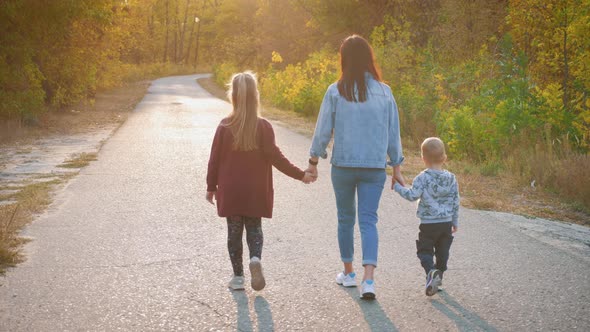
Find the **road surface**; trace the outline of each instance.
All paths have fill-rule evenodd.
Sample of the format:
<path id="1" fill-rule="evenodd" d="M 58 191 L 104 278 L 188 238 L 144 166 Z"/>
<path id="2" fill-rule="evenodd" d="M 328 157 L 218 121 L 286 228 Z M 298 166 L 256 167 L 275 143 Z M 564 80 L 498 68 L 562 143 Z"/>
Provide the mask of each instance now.
<path id="1" fill-rule="evenodd" d="M 343 289 L 333 281 L 341 266 L 337 247 L 335 203 L 329 178 L 329 163 L 321 161 L 319 181 L 307 186 L 275 171 L 275 218 L 263 221 L 265 241 L 262 261 L 268 284 L 264 291 L 229 291 L 226 286 L 232 270 L 226 250 L 226 224 L 204 199 L 206 168 L 211 141 L 218 122 L 231 110 L 228 103 L 214 98 L 196 84 L 194 75 L 157 79 L 126 123 L 107 141 L 96 160 L 59 192 L 53 205 L 23 232 L 33 240 L 24 248 L 29 259 L 0 278 L 0 331 L 190 331 L 453 331 L 590 330 L 590 231 L 585 227 L 495 213 L 461 209 L 461 226 L 451 250 L 450 269 L 445 275 L 445 291 L 429 299 L 423 292 L 424 276 L 415 253 L 418 222 L 415 216 L 415 203 L 406 202 L 386 188 L 379 211 L 380 255 L 376 273 L 377 301 L 360 301 L 357 289 Z M 306 165 L 310 139 L 275 125 L 278 144 L 295 165 Z M 357 236 L 356 269 L 360 269 L 360 244 Z"/>

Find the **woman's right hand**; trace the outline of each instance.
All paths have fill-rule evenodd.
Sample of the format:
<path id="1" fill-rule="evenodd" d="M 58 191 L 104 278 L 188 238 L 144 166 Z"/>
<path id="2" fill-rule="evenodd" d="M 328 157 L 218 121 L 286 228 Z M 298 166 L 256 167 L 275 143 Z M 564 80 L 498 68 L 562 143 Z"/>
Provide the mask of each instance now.
<path id="1" fill-rule="evenodd" d="M 401 186 L 405 186 L 405 180 L 401 172 L 401 166 L 398 165 L 393 168 L 393 172 L 391 188 L 393 189 L 395 182 L 401 183 L 400 184 Z"/>

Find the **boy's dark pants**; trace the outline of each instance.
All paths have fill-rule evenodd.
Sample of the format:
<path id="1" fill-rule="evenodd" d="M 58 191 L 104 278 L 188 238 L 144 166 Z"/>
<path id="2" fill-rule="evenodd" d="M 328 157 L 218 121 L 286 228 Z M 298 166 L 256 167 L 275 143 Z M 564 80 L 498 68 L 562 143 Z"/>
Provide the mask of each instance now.
<path id="1" fill-rule="evenodd" d="M 419 227 L 420 231 L 418 237 L 420 238 L 416 241 L 417 251 L 417 255 L 421 262 L 421 264 L 427 274 L 431 270 L 436 268 L 442 272 L 447 271 L 447 262 L 449 258 L 449 252 L 453 239 L 451 222 L 444 222 L 446 223 L 422 224 Z M 436 257 L 436 263 L 434 263 L 434 257 Z"/>

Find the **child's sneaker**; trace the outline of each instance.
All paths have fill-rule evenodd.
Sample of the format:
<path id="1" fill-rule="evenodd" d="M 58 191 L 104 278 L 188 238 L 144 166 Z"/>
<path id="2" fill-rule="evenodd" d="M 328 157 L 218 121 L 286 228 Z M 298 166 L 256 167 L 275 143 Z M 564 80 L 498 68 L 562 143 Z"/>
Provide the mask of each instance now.
<path id="1" fill-rule="evenodd" d="M 337 275 L 336 279 L 336 283 L 345 287 L 355 287 L 357 286 L 355 278 L 356 276 L 357 275 L 353 272 L 352 272 L 348 274 L 347 275 L 341 272 Z"/>
<path id="2" fill-rule="evenodd" d="M 370 300 L 375 299 L 375 292 L 374 281 L 372 280 L 366 280 L 361 283 L 361 298 Z"/>
<path id="3" fill-rule="evenodd" d="M 258 291 L 264 289 L 265 285 L 265 279 L 262 270 L 261 261 L 260 263 L 260 258 L 256 257 L 252 257 L 249 266 L 250 271 L 251 275 L 251 285 L 254 290 Z"/>
<path id="4" fill-rule="evenodd" d="M 232 289 L 233 290 L 243 290 L 244 288 L 244 277 L 242 276 L 236 276 L 234 275 L 230 281 L 228 285 L 228 287 Z"/>
<path id="5" fill-rule="evenodd" d="M 428 296 L 432 296 L 438 292 L 438 286 L 440 286 L 441 282 L 440 275 L 440 271 L 436 269 L 433 269 L 428 273 L 426 283 L 425 290 L 425 294 Z"/>

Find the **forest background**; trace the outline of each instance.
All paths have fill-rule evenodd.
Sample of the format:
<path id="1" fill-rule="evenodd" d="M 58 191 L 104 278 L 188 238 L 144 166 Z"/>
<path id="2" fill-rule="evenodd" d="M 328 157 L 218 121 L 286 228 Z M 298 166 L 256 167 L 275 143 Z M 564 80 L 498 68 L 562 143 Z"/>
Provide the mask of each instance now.
<path id="1" fill-rule="evenodd" d="M 34 125 L 43 112 L 57 112 L 70 105 L 92 98 L 99 91 L 143 79 L 178 73 L 212 70 L 218 83 L 223 85 L 234 72 L 251 69 L 259 74 L 262 98 L 267 103 L 313 119 L 317 114 L 325 89 L 339 77 L 338 47 L 345 36 L 357 33 L 367 38 L 373 46 L 385 81 L 391 86 L 399 106 L 404 144 L 415 147 L 424 137 L 438 135 L 446 141 L 451 160 L 465 161 L 463 172 L 478 172 L 485 175 L 514 174 L 524 186 L 533 185 L 558 194 L 588 213 L 590 205 L 590 1 L 583 0 L 177 0 L 0 0 L 0 121 L 15 123 L 20 126 Z"/>

